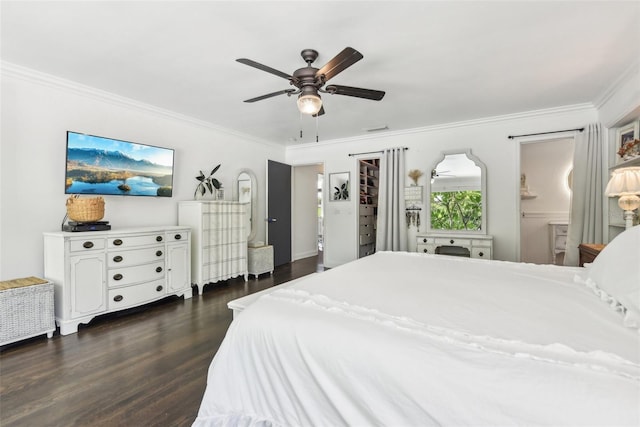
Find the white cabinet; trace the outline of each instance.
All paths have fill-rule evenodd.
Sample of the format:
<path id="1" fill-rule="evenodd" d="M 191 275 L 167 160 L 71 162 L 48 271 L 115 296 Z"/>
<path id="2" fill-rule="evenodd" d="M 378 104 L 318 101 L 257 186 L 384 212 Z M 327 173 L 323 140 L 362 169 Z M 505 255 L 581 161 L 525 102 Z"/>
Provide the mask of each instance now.
<path id="1" fill-rule="evenodd" d="M 203 288 L 207 284 L 243 275 L 245 280 L 248 281 L 247 242 L 246 214 L 247 204 L 233 201 L 184 201 L 179 203 L 178 218 L 179 224 L 191 227 L 192 231 L 191 262 L 191 276 L 201 295 Z"/>
<path id="2" fill-rule="evenodd" d="M 484 235 L 454 234 L 438 233 L 425 233 L 416 235 L 417 252 L 422 253 L 447 255 L 467 257 L 481 259 L 492 259 L 493 236 Z"/>
<path id="3" fill-rule="evenodd" d="M 104 312 L 106 308 L 106 295 L 104 291 L 105 275 L 106 274 L 103 250 L 98 252 L 94 252 L 83 255 L 75 255 L 69 257 L 69 273 L 68 290 L 69 294 L 68 298 L 63 301 L 64 307 L 64 312 L 70 313 L 72 318 L 76 318 L 92 314 Z M 55 286 L 54 297 L 59 291 L 59 287 Z M 45 270 L 45 278 L 48 274 Z"/>
<path id="4" fill-rule="evenodd" d="M 68 232 L 58 232 L 44 233 L 44 245 L 45 277 L 54 283 L 55 314 L 62 336 L 76 332 L 79 324 L 88 322 L 98 315 L 144 304 L 173 294 L 190 298 L 192 294 L 189 265 L 190 251 L 190 231 L 188 227 L 166 226 L 76 233 Z"/>

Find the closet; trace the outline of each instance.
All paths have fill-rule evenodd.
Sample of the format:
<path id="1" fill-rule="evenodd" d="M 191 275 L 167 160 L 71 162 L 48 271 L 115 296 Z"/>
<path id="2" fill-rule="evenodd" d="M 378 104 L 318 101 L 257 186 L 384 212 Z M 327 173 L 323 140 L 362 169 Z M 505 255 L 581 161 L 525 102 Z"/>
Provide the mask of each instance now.
<path id="1" fill-rule="evenodd" d="M 379 176 L 379 165 L 380 159 L 362 159 L 358 160 L 359 172 L 359 258 L 373 254 L 376 249 L 376 231 L 378 200 Z"/>

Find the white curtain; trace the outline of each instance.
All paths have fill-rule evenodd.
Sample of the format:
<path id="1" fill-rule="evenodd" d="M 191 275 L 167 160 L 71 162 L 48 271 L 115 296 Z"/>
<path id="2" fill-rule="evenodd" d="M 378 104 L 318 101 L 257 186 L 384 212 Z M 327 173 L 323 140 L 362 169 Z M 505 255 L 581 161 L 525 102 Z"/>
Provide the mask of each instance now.
<path id="1" fill-rule="evenodd" d="M 577 266 L 579 262 L 578 244 L 583 243 L 602 243 L 603 237 L 603 223 L 604 179 L 603 175 L 605 168 L 603 157 L 603 138 L 601 124 L 589 124 L 583 132 L 576 137 L 573 167 L 573 177 L 571 209 L 564 264 L 570 266 Z"/>
<path id="2" fill-rule="evenodd" d="M 405 161 L 404 148 L 385 149 L 381 160 L 379 182 L 378 211 L 376 241 L 376 251 L 407 251 L 407 237 L 404 194 L 405 178 Z"/>

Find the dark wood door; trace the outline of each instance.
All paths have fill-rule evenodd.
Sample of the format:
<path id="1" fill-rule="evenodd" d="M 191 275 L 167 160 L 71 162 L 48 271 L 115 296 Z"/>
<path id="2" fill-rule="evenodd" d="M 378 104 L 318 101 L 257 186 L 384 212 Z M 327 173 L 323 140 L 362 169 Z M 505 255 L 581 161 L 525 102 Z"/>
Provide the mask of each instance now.
<path id="1" fill-rule="evenodd" d="M 268 160 L 267 171 L 267 238 L 268 244 L 273 246 L 274 250 L 274 267 L 291 262 L 291 166 L 276 161 Z"/>

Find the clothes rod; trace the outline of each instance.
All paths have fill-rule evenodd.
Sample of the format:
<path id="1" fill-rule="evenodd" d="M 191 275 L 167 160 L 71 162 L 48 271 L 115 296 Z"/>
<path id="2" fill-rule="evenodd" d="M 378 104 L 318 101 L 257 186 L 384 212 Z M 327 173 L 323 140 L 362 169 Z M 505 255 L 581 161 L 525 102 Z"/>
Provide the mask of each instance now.
<path id="1" fill-rule="evenodd" d="M 570 129 L 564 130 L 545 132 L 528 134 L 520 135 L 512 135 L 508 136 L 508 139 L 513 139 L 517 137 L 523 137 L 541 135 L 549 134 L 566 132 L 573 131 L 577 131 L 582 132 L 584 131 L 584 127 L 582 128 Z"/>
<path id="2" fill-rule="evenodd" d="M 352 153 L 348 154 L 348 156 L 352 156 L 370 154 L 382 153 L 386 150 L 377 150 L 379 151 L 375 151 L 356 153 Z M 399 147 L 402 148 L 403 150 L 407 150 L 410 148 L 406 147 Z"/>

